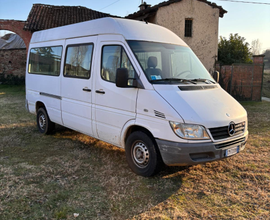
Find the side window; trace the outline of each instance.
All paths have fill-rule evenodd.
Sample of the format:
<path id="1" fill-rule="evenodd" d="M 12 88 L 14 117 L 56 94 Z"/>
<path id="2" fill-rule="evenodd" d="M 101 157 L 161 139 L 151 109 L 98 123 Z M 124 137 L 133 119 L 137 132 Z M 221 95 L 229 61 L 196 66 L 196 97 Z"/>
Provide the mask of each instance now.
<path id="1" fill-rule="evenodd" d="M 52 47 L 47 47 L 33 48 L 30 50 L 30 54 L 28 68 L 28 72 L 32 74 L 50 75 L 55 76 L 59 76 L 60 74 L 61 59 L 62 51 L 62 46 L 54 46 Z"/>
<path id="2" fill-rule="evenodd" d="M 127 55 L 122 46 L 104 46 L 102 50 L 102 58 L 101 75 L 102 79 L 103 79 L 110 82 L 115 82 L 116 72 L 118 68 L 127 68 L 129 74 L 129 78 L 134 78 L 135 71 Z"/>
<path id="3" fill-rule="evenodd" d="M 86 78 L 86 79 L 90 78 L 90 74 L 92 55 L 93 47 L 92 43 L 88 45 L 72 45 L 67 47 L 67 49 L 65 61 L 64 76 L 67 77 Z"/>

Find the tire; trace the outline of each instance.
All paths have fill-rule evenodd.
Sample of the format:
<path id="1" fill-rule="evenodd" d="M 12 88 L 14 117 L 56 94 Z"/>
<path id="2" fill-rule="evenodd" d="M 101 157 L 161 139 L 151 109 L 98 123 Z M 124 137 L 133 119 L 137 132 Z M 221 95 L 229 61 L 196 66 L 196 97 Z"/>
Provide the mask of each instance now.
<path id="1" fill-rule="evenodd" d="M 160 171 L 160 168 L 162 163 L 161 159 L 160 154 L 154 141 L 145 133 L 141 131 L 138 131 L 131 133 L 129 137 L 127 139 L 125 149 L 126 158 L 129 165 L 133 172 L 137 174 L 145 177 L 149 177 L 154 175 Z"/>
<path id="2" fill-rule="evenodd" d="M 52 132 L 53 131 L 55 127 L 55 123 L 51 122 L 45 109 L 43 108 L 39 108 L 37 112 L 37 126 L 39 130 L 42 134 L 48 134 Z"/>

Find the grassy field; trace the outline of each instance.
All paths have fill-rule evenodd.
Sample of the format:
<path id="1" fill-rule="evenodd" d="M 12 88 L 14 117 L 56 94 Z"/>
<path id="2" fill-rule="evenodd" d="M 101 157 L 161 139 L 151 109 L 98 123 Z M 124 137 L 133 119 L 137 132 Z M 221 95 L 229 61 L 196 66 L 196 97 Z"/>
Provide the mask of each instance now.
<path id="1" fill-rule="evenodd" d="M 262 95 L 263 97 L 267 97 L 270 98 L 270 70 L 266 70 L 264 71 L 263 86 Z"/>
<path id="2" fill-rule="evenodd" d="M 242 153 L 235 156 L 221 161 L 188 167 L 165 167 L 160 174 L 151 178 L 140 177 L 131 172 L 125 160 L 124 151 L 100 141 L 91 138 L 71 130 L 58 126 L 54 134 L 45 137 L 39 133 L 35 121 L 35 116 L 26 112 L 24 108 L 24 90 L 23 86 L 9 87 L 0 85 L 0 219 L 6 220 L 15 219 L 75 219 L 74 213 L 79 213 L 78 219 L 241 219 L 269 219 L 270 212 L 270 102 L 255 102 L 242 103 L 249 113 L 249 140 L 246 148 Z"/>

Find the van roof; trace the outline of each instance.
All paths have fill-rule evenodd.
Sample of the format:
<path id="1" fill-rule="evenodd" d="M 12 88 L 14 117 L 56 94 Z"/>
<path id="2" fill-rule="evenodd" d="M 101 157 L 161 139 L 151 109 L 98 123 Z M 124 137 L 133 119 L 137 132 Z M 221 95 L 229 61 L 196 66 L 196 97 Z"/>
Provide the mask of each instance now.
<path id="1" fill-rule="evenodd" d="M 56 40 L 88 36 L 110 34 L 122 35 L 126 40 L 133 40 L 152 41 L 166 43 L 176 44 L 186 46 L 186 43 L 182 40 L 175 34 L 169 30 L 163 27 L 156 25 L 140 21 L 126 19 L 106 17 L 106 18 L 97 19 L 89 21 L 68 25 L 41 31 L 34 32 L 31 39 L 31 43 L 36 43 Z"/>

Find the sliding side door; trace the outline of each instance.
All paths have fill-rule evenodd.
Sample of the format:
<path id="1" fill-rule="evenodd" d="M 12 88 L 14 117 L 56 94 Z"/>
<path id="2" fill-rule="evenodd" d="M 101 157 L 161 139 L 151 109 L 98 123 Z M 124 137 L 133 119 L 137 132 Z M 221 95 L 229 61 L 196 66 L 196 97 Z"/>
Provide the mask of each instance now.
<path id="1" fill-rule="evenodd" d="M 93 57 L 96 40 L 96 37 L 85 37 L 83 38 L 79 38 L 66 40 L 65 55 L 63 74 L 61 83 L 62 109 L 62 118 L 64 126 L 68 127 L 86 134 L 91 136 L 93 135 L 92 120 L 92 100 L 91 96 L 92 90 L 92 78 L 93 65 L 94 57 Z"/>

